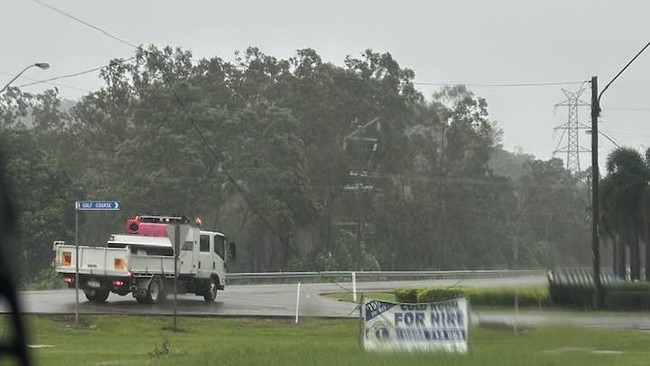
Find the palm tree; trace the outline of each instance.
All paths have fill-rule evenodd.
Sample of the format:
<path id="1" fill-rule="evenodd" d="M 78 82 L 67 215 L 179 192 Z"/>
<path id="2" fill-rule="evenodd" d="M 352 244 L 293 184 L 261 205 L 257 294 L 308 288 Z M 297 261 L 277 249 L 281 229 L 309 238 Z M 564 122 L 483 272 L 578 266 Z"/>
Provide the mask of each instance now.
<path id="1" fill-rule="evenodd" d="M 646 231 L 646 225 L 642 224 L 646 215 L 647 207 L 644 203 L 647 189 L 647 185 L 650 175 L 650 166 L 637 150 L 628 148 L 618 148 L 609 155 L 606 166 L 608 175 L 603 181 L 603 214 L 606 223 L 603 227 L 603 231 L 609 231 L 609 236 L 615 241 L 614 258 L 619 275 L 625 272 L 625 248 L 629 248 L 630 253 L 631 280 L 637 280 L 641 278 L 640 273 L 641 266 L 639 244 L 641 230 Z"/>
<path id="2" fill-rule="evenodd" d="M 612 199 L 615 193 L 615 187 L 611 176 L 607 176 L 602 179 L 600 193 L 601 197 L 600 224 L 600 235 L 604 238 L 608 238 L 612 245 L 613 270 L 615 275 L 625 279 L 626 258 L 625 253 L 625 241 L 619 236 L 620 220 L 621 215 L 614 199 Z"/>

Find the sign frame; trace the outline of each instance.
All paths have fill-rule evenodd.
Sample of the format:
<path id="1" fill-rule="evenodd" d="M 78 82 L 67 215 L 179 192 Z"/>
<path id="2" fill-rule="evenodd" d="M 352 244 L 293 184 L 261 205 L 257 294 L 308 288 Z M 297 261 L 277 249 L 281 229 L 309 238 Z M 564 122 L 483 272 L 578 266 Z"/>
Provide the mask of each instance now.
<path id="1" fill-rule="evenodd" d="M 118 201 L 103 201 L 88 200 L 84 201 L 75 201 L 75 210 L 80 211 L 120 211 L 120 206 Z"/>

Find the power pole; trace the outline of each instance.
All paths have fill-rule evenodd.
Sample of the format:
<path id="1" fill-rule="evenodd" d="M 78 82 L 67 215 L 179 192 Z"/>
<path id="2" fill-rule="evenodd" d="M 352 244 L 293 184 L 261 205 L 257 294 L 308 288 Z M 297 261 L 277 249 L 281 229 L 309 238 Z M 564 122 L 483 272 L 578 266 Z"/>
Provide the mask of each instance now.
<path id="1" fill-rule="evenodd" d="M 367 166 L 368 156 L 362 157 L 363 149 L 370 144 L 372 153 L 376 151 L 378 147 L 378 138 L 363 136 L 363 134 L 367 128 L 375 124 L 378 131 L 380 128 L 379 117 L 376 117 L 363 125 L 357 125 L 355 130 L 343 138 L 343 149 L 347 150 L 349 143 L 356 142 L 356 152 L 355 165 L 354 169 L 349 172 L 349 177 L 355 177 L 355 183 L 346 185 L 343 190 L 355 192 L 356 228 L 356 233 L 355 264 L 361 269 L 363 262 L 361 247 L 363 240 L 365 225 L 363 212 L 365 207 L 362 207 L 362 194 L 373 190 L 374 186 L 364 184 L 364 181 L 369 175 L 364 166 Z M 363 158 L 366 160 L 364 165 Z"/>
<path id="2" fill-rule="evenodd" d="M 579 130 L 588 130 L 589 126 L 580 123 L 578 109 L 582 106 L 589 106 L 589 103 L 584 102 L 579 98 L 584 91 L 582 87 L 578 92 L 573 92 L 563 89 L 562 90 L 568 99 L 555 105 L 556 107 L 560 106 L 564 106 L 568 107 L 568 118 L 567 122 L 555 128 L 555 130 L 561 129 L 564 130 L 563 136 L 566 136 L 566 144 L 563 148 L 554 150 L 553 154 L 560 153 L 566 154 L 566 169 L 575 174 L 581 171 L 580 160 L 580 154 L 591 151 L 580 146 Z"/>
<path id="3" fill-rule="evenodd" d="M 599 197 L 598 193 L 599 183 L 598 141 L 598 119 L 600 112 L 598 89 L 598 83 L 597 76 L 591 77 L 591 142 L 592 172 L 591 183 L 592 181 L 592 247 L 594 294 L 594 308 L 597 309 L 601 308 L 603 297 L 602 286 L 600 278 L 600 263 L 599 240 L 598 229 L 599 231 Z"/>

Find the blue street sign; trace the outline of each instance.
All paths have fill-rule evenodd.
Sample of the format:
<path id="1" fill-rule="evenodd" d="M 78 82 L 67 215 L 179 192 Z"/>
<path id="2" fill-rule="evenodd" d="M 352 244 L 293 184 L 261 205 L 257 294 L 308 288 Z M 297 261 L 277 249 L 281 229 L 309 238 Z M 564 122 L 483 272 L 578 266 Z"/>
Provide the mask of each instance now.
<path id="1" fill-rule="evenodd" d="M 75 210 L 99 211 L 110 210 L 119 210 L 119 202 L 115 201 L 76 201 L 75 206 Z"/>

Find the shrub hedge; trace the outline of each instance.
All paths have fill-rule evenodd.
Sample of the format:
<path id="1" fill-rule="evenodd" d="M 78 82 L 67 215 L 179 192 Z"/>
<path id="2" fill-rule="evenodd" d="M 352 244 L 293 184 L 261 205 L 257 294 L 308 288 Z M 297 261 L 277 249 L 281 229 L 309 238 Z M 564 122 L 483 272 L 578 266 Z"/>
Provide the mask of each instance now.
<path id="1" fill-rule="evenodd" d="M 577 285 L 573 284 L 569 285 L 559 284 L 549 284 L 549 293 L 552 304 L 556 306 L 566 306 L 586 309 L 593 307 L 593 301 L 594 291 L 592 287 L 584 285 Z"/>
<path id="2" fill-rule="evenodd" d="M 436 287 L 434 288 L 407 288 L 394 290 L 396 301 L 407 303 L 422 303 L 439 301 L 463 296 L 468 297 L 472 305 L 500 307 L 513 307 L 516 289 L 512 288 Z M 517 288 L 519 306 L 528 307 L 547 308 L 553 306 L 589 309 L 593 307 L 594 288 L 589 285 L 581 284 L 552 284 L 547 287 L 543 286 L 539 287 Z M 650 310 L 650 282 L 617 282 L 603 286 L 604 310 Z"/>
<path id="3" fill-rule="evenodd" d="M 395 289 L 394 294 L 395 292 L 395 297 L 397 302 L 408 303 L 416 303 L 418 302 L 417 297 L 419 290 L 420 289 L 414 288 L 402 288 L 400 289 Z"/>
<path id="4" fill-rule="evenodd" d="M 455 287 L 450 288 L 442 287 L 434 288 L 415 288 L 397 289 L 395 292 L 396 301 L 408 303 L 425 302 L 434 302 L 463 296 L 468 297 L 472 305 L 503 307 L 512 307 L 515 301 L 515 288 L 489 288 Z M 533 287 L 531 288 L 522 288 L 516 289 L 519 305 L 523 307 L 548 307 L 550 304 L 550 299 L 547 287 Z"/>
<path id="5" fill-rule="evenodd" d="M 603 285 L 604 310 L 650 310 L 650 282 L 618 282 Z M 577 285 L 551 284 L 549 287 L 550 296 L 554 305 L 576 307 L 588 309 L 593 307 L 594 288 L 590 285 Z"/>
<path id="6" fill-rule="evenodd" d="M 420 289 L 417 293 L 417 302 L 421 303 L 430 302 L 440 301 L 452 299 L 464 296 L 464 291 L 459 288 L 426 288 L 424 289 Z"/>

